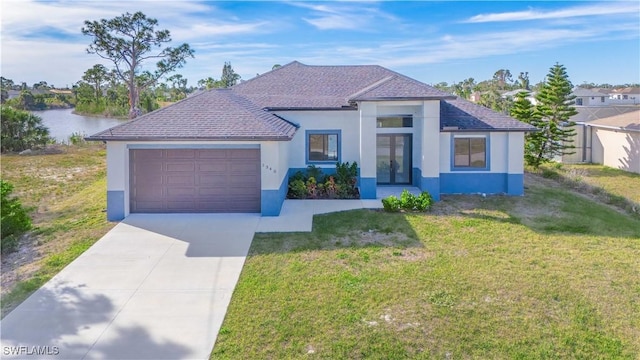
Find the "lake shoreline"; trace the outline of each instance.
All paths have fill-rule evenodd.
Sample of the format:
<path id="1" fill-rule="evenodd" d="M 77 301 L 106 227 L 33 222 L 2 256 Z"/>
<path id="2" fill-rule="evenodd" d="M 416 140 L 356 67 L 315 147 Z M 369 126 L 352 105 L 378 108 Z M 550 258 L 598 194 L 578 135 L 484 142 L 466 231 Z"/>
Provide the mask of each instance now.
<path id="1" fill-rule="evenodd" d="M 50 136 L 58 142 L 64 143 L 69 141 L 69 137 L 76 135 L 89 136 L 112 127 L 117 126 L 129 120 L 112 117 L 106 117 L 94 114 L 88 115 L 75 113 L 74 109 L 53 109 L 51 110 L 30 111 L 35 115 L 42 119 L 42 124 L 49 129 Z"/>

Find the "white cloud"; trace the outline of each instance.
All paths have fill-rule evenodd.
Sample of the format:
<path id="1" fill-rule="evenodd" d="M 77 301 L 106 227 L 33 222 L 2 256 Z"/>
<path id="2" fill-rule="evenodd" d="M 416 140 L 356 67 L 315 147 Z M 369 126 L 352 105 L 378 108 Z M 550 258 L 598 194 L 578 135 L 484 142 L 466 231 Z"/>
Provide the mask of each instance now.
<path id="1" fill-rule="evenodd" d="M 330 5 L 325 3 L 321 4 L 316 3 L 294 2 L 288 2 L 290 5 L 311 10 L 312 17 L 303 17 L 303 20 L 316 28 L 320 30 L 351 30 L 370 31 L 381 24 L 382 21 L 399 21 L 396 17 L 380 10 L 369 2 L 331 2 Z"/>
<path id="2" fill-rule="evenodd" d="M 503 22 L 534 20 L 551 19 L 562 19 L 575 17 L 594 16 L 599 16 L 617 14 L 625 14 L 638 16 L 640 9 L 640 3 L 636 2 L 619 2 L 609 1 L 609 2 L 586 6 L 580 6 L 563 9 L 544 11 L 531 9 L 524 11 L 497 13 L 481 14 L 472 17 L 463 22 L 472 23 Z"/>

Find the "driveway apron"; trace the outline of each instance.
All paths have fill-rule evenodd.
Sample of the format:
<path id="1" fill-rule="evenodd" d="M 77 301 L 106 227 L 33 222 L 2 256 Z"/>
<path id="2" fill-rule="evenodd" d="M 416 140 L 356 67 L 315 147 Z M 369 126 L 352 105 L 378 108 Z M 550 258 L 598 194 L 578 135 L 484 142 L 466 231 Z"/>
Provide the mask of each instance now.
<path id="1" fill-rule="evenodd" d="M 2 358 L 55 359 L 208 359 L 224 317 L 260 218 L 259 214 L 132 214 L 4 318 L 1 323 Z"/>

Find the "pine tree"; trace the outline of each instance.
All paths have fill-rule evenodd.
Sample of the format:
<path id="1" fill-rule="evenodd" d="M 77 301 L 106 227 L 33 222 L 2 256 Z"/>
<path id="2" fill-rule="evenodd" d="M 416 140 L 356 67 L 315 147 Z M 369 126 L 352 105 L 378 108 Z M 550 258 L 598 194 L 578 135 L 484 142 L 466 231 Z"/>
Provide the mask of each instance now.
<path id="1" fill-rule="evenodd" d="M 534 126 L 537 128 L 542 128 L 544 124 L 542 122 L 540 117 L 535 108 L 526 97 L 528 93 L 523 91 L 517 94 L 510 112 L 510 115 L 514 118 Z M 531 164 L 535 163 L 541 145 L 544 141 L 544 136 L 540 131 L 527 133 L 525 136 L 525 142 L 524 157 L 527 164 Z"/>
<path id="2" fill-rule="evenodd" d="M 240 79 L 241 78 L 239 74 L 235 73 L 235 72 L 232 67 L 230 62 L 225 62 L 223 67 L 222 74 L 220 82 L 221 80 L 222 87 L 227 88 L 228 88 L 236 84 Z"/>
<path id="3" fill-rule="evenodd" d="M 571 149 L 576 148 L 572 144 L 575 133 L 574 127 L 575 123 L 569 119 L 578 113 L 573 106 L 575 97 L 571 95 L 572 91 L 572 85 L 568 78 L 565 67 L 557 63 L 550 70 L 545 82 L 541 89 L 536 96 L 537 104 L 531 118 L 538 118 L 533 120 L 540 131 L 529 135 L 529 142 L 526 146 L 531 152 L 529 157 L 525 158 L 528 164 L 537 167 L 543 163 L 551 161 L 554 157 L 574 153 Z"/>

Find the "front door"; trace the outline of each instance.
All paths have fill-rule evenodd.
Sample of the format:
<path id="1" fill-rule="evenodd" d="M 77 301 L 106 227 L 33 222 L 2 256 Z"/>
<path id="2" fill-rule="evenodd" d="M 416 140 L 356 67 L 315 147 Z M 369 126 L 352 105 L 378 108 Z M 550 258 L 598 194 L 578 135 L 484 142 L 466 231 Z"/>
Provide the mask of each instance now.
<path id="1" fill-rule="evenodd" d="M 377 134 L 377 183 L 393 185 L 396 184 L 411 184 L 411 178 L 412 166 L 411 162 L 412 154 L 412 134 Z"/>

